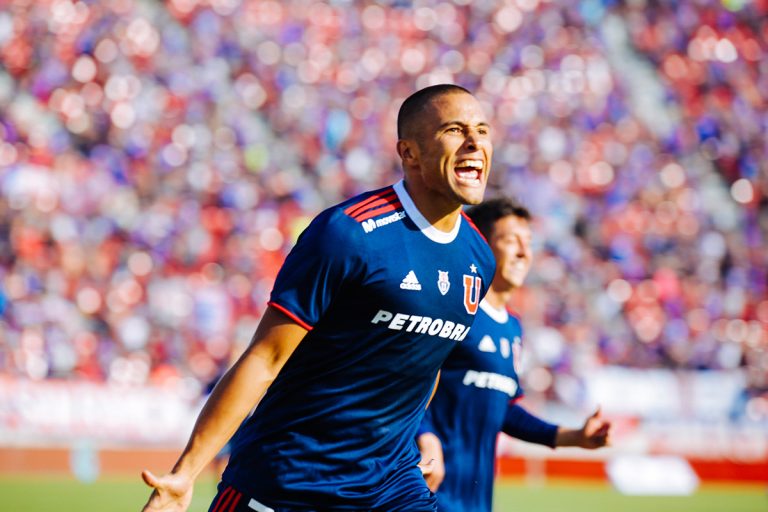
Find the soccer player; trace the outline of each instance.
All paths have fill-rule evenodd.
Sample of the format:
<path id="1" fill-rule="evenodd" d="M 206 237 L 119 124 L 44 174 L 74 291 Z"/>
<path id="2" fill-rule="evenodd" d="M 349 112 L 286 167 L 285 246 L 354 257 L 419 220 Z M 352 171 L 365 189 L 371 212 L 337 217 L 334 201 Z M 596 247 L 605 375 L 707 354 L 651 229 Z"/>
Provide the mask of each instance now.
<path id="1" fill-rule="evenodd" d="M 452 84 L 424 88 L 407 98 L 399 110 L 397 150 L 405 173 L 402 182 L 352 198 L 319 214 L 299 238 L 279 272 L 267 308 L 249 347 L 218 383 L 199 416 L 189 440 L 171 472 L 159 477 L 145 470 L 141 476 L 153 489 L 144 512 L 185 510 L 190 503 L 194 480 L 245 418 L 233 441 L 230 459 L 210 510 L 215 512 L 340 510 L 421 512 L 435 510 L 436 502 L 422 475 L 415 438 L 440 366 L 454 346 L 467 336 L 481 300 L 494 276 L 492 250 L 462 212 L 462 205 L 481 203 L 492 159 L 491 129 L 480 104 L 467 90 Z"/>
<path id="2" fill-rule="evenodd" d="M 420 428 L 418 443 L 424 460 L 434 460 L 431 473 L 425 476 L 431 490 L 437 493 L 439 512 L 491 512 L 497 435 L 501 431 L 526 441 L 551 446 L 578 446 L 592 449 L 607 444 L 610 424 L 601 417 L 599 410 L 589 417 L 580 429 L 569 429 L 545 422 L 515 403 L 522 395 L 517 372 L 522 334 L 519 320 L 507 311 L 506 306 L 513 292 L 522 285 L 532 262 L 530 216 L 526 208 L 507 198 L 497 198 L 470 208 L 467 213 L 488 241 L 496 259 L 496 272 L 489 291 L 482 302 L 470 334 L 454 349 L 442 367 L 439 385 Z"/>

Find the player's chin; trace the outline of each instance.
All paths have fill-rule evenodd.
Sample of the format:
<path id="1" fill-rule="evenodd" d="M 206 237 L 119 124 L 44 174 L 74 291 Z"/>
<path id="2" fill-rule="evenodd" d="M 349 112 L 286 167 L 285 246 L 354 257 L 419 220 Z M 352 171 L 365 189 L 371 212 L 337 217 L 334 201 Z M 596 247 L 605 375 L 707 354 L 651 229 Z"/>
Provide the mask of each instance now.
<path id="1" fill-rule="evenodd" d="M 459 197 L 462 203 L 468 205 L 475 205 L 479 204 L 483 201 L 485 192 L 485 182 L 476 184 L 468 186 L 460 186 Z"/>
<path id="2" fill-rule="evenodd" d="M 513 289 L 517 289 L 522 287 L 524 283 L 525 276 L 521 277 L 517 277 L 513 278 L 510 282 L 511 286 Z"/>

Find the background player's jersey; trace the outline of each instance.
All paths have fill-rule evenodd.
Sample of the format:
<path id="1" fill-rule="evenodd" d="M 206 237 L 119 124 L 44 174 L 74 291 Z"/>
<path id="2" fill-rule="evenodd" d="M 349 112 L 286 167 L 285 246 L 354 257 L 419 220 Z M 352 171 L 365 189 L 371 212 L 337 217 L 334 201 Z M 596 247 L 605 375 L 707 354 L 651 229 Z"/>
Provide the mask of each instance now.
<path id="1" fill-rule="evenodd" d="M 419 214 L 401 183 L 362 195 L 322 212 L 302 234 L 277 277 L 270 304 L 310 329 L 266 393 L 254 413 L 238 432 L 223 480 L 271 507 L 291 506 L 325 510 L 355 510 L 388 509 L 394 502 L 407 511 L 412 496 L 434 503 L 418 467 L 419 455 L 414 439 L 438 370 L 454 346 L 466 337 L 495 270 L 491 248 L 463 214 L 451 234 L 436 230 Z"/>
<path id="2" fill-rule="evenodd" d="M 439 385 L 420 430 L 435 433 L 442 442 L 445 464 L 445 477 L 437 493 L 439 511 L 464 512 L 491 512 L 496 439 L 502 429 L 509 404 L 522 396 L 515 364 L 519 359 L 522 332 L 519 320 L 504 309 L 498 311 L 483 300 L 470 335 L 455 348 L 443 365 Z"/>

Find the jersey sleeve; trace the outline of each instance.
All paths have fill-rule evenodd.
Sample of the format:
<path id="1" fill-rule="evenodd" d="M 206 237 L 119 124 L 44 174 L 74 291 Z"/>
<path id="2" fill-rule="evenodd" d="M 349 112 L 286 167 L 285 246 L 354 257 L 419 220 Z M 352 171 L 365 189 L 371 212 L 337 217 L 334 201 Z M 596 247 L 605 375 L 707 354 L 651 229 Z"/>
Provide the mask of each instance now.
<path id="1" fill-rule="evenodd" d="M 361 255 L 350 225 L 344 222 L 345 218 L 329 210 L 318 215 L 299 237 L 296 244 L 287 257 L 277 276 L 271 295 L 269 304 L 278 309 L 308 330 L 314 327 L 342 289 L 353 281 L 361 279 L 363 268 Z"/>
<path id="2" fill-rule="evenodd" d="M 418 429 L 417 433 L 417 437 L 425 433 L 435 433 L 434 426 L 432 420 L 432 414 L 429 408 L 428 408 L 423 417 Z"/>
<path id="3" fill-rule="evenodd" d="M 502 431 L 511 436 L 528 442 L 550 446 L 554 449 L 558 426 L 547 422 L 535 416 L 518 404 L 508 406 L 502 427 Z"/>

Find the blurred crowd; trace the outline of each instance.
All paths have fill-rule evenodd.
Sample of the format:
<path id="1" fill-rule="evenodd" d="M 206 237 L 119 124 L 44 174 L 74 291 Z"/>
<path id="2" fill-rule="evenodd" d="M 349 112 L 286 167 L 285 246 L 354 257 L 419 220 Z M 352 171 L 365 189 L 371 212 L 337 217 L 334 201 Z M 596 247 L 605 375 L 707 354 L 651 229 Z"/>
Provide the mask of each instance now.
<path id="1" fill-rule="evenodd" d="M 526 327 L 528 389 L 570 403 L 579 379 L 605 364 L 650 368 L 743 370 L 756 397 L 768 390 L 768 43 L 768 0 L 628 0 L 390 1 L 151 0 L 4 0 L 0 14 L 0 374 L 38 379 L 58 378 L 175 386 L 197 393 L 249 339 L 264 308 L 278 267 L 307 221 L 327 205 L 400 178 L 394 121 L 401 101 L 416 88 L 449 81 L 473 89 L 495 120 L 495 159 L 489 194 L 518 196 L 535 214 L 536 261 L 527 286 L 512 303 Z"/>

